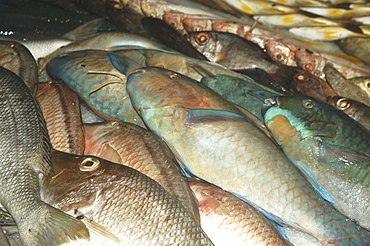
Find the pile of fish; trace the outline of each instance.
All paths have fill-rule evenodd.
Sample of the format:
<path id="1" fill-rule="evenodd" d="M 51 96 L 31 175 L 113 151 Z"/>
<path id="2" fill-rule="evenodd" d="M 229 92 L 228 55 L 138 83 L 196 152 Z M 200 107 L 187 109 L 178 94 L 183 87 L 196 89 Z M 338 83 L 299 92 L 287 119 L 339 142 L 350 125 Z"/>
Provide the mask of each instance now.
<path id="1" fill-rule="evenodd" d="M 97 0 L 59 1 L 39 0 L 76 13 L 91 13 L 101 17 L 86 23 L 62 36 L 48 39 L 23 39 L 11 36 L 0 36 L 0 183 L 3 189 L 0 193 L 0 245 L 250 245 L 370 245 L 370 61 L 368 56 L 370 4 L 363 0 L 307 0 L 303 1 L 203 0 Z M 107 21 L 115 26 L 118 31 L 100 31 Z"/>

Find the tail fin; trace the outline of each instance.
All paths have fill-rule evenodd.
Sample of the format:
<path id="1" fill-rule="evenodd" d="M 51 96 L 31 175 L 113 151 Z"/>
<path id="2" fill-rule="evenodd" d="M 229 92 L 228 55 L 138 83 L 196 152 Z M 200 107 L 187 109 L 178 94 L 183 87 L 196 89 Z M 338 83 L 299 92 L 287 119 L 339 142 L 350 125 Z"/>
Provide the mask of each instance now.
<path id="1" fill-rule="evenodd" d="M 73 240 L 82 239 L 90 239 L 89 231 L 83 222 L 45 203 L 42 205 L 40 210 L 35 217 L 35 221 L 28 221 L 22 224 L 18 223 L 19 230 L 22 241 L 24 245 L 40 245 L 57 246 L 62 244 L 67 243 Z"/>

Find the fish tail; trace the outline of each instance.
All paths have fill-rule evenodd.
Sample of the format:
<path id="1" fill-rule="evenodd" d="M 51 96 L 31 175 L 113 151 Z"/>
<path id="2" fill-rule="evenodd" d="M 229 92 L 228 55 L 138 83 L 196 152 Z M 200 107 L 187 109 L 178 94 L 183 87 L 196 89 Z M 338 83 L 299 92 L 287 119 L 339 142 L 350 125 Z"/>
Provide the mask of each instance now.
<path id="1" fill-rule="evenodd" d="M 87 228 L 83 222 L 45 203 L 44 203 L 38 214 L 34 223 L 28 223 L 26 228 L 20 229 L 21 237 L 24 245 L 42 245 L 55 246 L 70 242 L 70 241 L 80 239 L 85 239 L 89 240 L 90 236 Z"/>

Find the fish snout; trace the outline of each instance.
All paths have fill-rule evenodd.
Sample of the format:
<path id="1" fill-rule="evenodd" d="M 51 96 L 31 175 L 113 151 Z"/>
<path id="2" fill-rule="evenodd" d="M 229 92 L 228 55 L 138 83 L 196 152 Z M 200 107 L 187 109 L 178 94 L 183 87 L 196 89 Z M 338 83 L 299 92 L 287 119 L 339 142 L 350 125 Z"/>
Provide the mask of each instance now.
<path id="1" fill-rule="evenodd" d="M 277 97 L 270 97 L 265 99 L 261 109 L 262 115 L 264 116 L 267 110 L 270 108 L 278 105 L 277 101 Z"/>

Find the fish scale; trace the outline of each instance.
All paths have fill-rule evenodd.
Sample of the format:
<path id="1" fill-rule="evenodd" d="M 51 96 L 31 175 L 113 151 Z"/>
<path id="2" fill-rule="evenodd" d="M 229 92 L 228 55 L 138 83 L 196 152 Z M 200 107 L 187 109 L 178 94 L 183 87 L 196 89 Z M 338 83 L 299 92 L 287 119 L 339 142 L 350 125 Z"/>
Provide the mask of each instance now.
<path id="1" fill-rule="evenodd" d="M 52 59 L 47 66 L 48 73 L 55 79 L 62 80 L 70 86 L 74 91 L 78 93 L 87 104 L 90 105 L 97 114 L 106 119 L 127 121 L 141 126 L 145 126 L 132 107 L 127 93 L 125 84 L 126 76 L 115 69 L 105 51 L 93 50 L 85 50 L 83 51 L 71 52 Z M 114 84 L 110 82 L 115 81 Z M 120 98 L 120 100 L 115 99 Z"/>
<path id="2" fill-rule="evenodd" d="M 267 99 L 263 108 L 265 121 L 268 128 L 289 159 L 308 176 L 321 192 L 333 205 L 338 210 L 350 218 L 355 220 L 365 228 L 370 228 L 369 222 L 370 200 L 370 181 L 369 150 L 370 138 L 368 130 L 352 119 L 343 112 L 326 103 L 307 96 L 299 96 L 291 97 L 277 96 L 279 97 Z M 270 100 L 275 103 L 268 104 Z"/>
<path id="3" fill-rule="evenodd" d="M 0 118 L 1 125 L 0 130 L 0 149 L 1 153 L 0 184 L 4 191 L 0 195 L 0 202 L 13 217 L 17 224 L 21 239 L 24 245 L 57 245 L 78 238 L 90 238 L 86 228 L 82 223 L 45 203 L 40 199 L 38 174 L 49 176 L 53 171 L 50 156 L 50 149 L 51 147 L 45 121 L 35 99 L 27 86 L 20 78 L 10 71 L 4 68 L 0 67 L 0 107 L 1 111 Z"/>
<path id="4" fill-rule="evenodd" d="M 325 201 L 321 197 L 274 143 L 255 126 L 239 115 L 226 111 L 221 111 L 226 107 L 220 107 L 222 98 L 209 89 L 198 86 L 197 82 L 189 78 L 165 69 L 152 67 L 140 69 L 128 76 L 127 86 L 133 105 L 150 129 L 167 141 L 183 164 L 195 175 L 243 197 L 268 213 L 275 215 L 287 223 L 294 224 L 308 232 L 317 238 L 323 243 L 335 242 L 339 245 L 362 245 L 369 242 L 369 236 L 357 225 L 334 209 Z M 210 107 L 197 106 L 196 101 L 189 102 L 186 97 L 187 93 L 208 102 Z M 191 83 L 193 93 L 179 90 L 186 84 L 189 89 Z M 176 91 L 175 101 L 171 101 L 174 91 Z M 184 95 L 181 101 L 178 95 Z M 192 107 L 187 107 L 187 103 L 191 103 Z"/>

